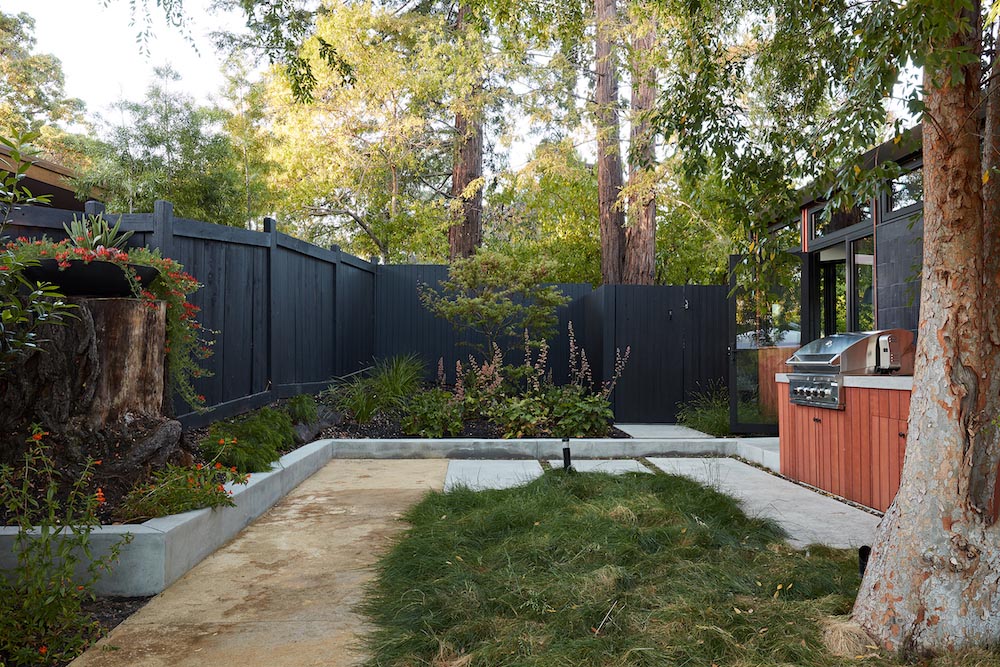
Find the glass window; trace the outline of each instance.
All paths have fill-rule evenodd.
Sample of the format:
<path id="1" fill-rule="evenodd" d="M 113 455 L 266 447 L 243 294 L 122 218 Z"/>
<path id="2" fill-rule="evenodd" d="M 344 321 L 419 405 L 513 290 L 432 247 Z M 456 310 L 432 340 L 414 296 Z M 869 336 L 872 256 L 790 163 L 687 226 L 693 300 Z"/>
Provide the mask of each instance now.
<path id="1" fill-rule="evenodd" d="M 820 324 L 820 337 L 848 331 L 847 324 L 847 313 L 846 262 L 842 260 L 834 262 L 821 262 L 820 267 L 820 281 L 822 310 Z"/>
<path id="2" fill-rule="evenodd" d="M 889 211 L 896 211 L 921 202 L 923 198 L 923 187 L 922 168 L 918 167 L 892 180 L 890 184 L 889 205 Z"/>
<path id="3" fill-rule="evenodd" d="M 812 238 L 819 238 L 863 222 L 871 222 L 871 208 L 869 202 L 856 205 L 850 209 L 834 211 L 828 215 L 825 215 L 825 209 L 818 209 L 810 212 L 810 229 Z"/>
<path id="4" fill-rule="evenodd" d="M 874 304 L 874 237 L 870 236 L 853 242 L 852 247 L 854 274 L 854 293 L 853 297 L 856 320 L 854 329 L 860 331 L 869 331 L 875 329 Z"/>

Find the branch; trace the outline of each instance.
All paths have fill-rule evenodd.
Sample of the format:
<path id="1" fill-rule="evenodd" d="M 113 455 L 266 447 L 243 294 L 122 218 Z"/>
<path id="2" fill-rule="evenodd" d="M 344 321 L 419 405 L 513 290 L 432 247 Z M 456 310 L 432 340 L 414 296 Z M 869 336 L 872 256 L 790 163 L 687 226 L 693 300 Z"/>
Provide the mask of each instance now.
<path id="1" fill-rule="evenodd" d="M 317 217 L 343 215 L 347 216 L 354 220 L 363 231 L 376 245 L 383 256 L 387 259 L 389 255 L 389 249 L 375 233 L 365 220 L 353 211 L 345 208 L 339 208 L 339 209 L 322 206 L 306 206 L 305 208 L 309 215 Z"/>

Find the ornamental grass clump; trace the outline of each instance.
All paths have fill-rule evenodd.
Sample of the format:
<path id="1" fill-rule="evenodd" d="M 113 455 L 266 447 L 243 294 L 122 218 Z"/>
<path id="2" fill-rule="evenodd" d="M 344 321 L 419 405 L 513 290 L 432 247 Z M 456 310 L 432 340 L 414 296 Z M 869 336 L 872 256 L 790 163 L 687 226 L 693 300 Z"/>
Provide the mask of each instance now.
<path id="1" fill-rule="evenodd" d="M 359 424 L 369 423 L 378 413 L 395 415 L 405 411 L 411 398 L 419 392 L 424 373 L 424 363 L 415 355 L 405 355 L 386 359 L 378 360 L 367 375 L 357 375 L 348 380 L 332 385 L 320 395 L 320 399 L 338 410 L 349 415 Z"/>
<path id="2" fill-rule="evenodd" d="M 318 418 L 318 407 L 315 398 L 309 394 L 301 394 L 288 400 L 283 407 L 294 423 L 309 424 L 316 422 Z"/>
<path id="3" fill-rule="evenodd" d="M 82 611 L 82 602 L 94 599 L 93 584 L 117 559 L 121 545 L 130 541 L 131 535 L 112 546 L 106 556 L 96 557 L 91 550 L 90 539 L 93 530 L 100 525 L 95 510 L 105 501 L 102 489 L 90 487 L 96 461 L 88 460 L 81 472 L 70 481 L 57 469 L 45 441 L 48 434 L 35 424 L 21 466 L 0 466 L 0 502 L 9 516 L 16 517 L 18 531 L 14 547 L 18 564 L 11 570 L 0 573 L 0 665 L 48 665 L 63 664 L 73 659 L 100 636 L 100 627 Z"/>
<path id="4" fill-rule="evenodd" d="M 239 473 L 236 467 L 225 468 L 218 460 L 207 465 L 179 466 L 168 464 L 165 469 L 153 473 L 149 481 L 140 483 L 133 487 L 122 501 L 115 518 L 123 523 L 135 523 L 158 517 L 204 508 L 234 506 L 232 489 L 226 487 L 226 483 L 244 485 L 249 482 L 250 474 Z"/>
<path id="5" fill-rule="evenodd" d="M 201 453 L 209 459 L 220 462 L 224 468 L 235 467 L 240 474 L 270 471 L 271 464 L 279 458 L 279 451 L 288 447 L 294 443 L 294 433 L 292 419 L 286 412 L 269 408 L 263 408 L 248 415 L 234 420 L 217 422 L 210 427 L 208 436 L 200 442 Z"/>

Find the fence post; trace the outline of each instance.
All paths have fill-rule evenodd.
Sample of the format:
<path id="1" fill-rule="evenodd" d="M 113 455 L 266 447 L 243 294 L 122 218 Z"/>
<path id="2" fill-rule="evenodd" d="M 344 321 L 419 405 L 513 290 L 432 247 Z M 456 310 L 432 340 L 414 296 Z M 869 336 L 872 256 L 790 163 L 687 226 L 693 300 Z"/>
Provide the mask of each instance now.
<path id="1" fill-rule="evenodd" d="M 278 398 L 277 389 L 277 376 L 278 342 L 276 334 L 279 311 L 279 304 L 276 293 L 277 275 L 276 257 L 277 253 L 277 221 L 270 217 L 265 217 L 263 221 L 263 231 L 269 235 L 268 272 L 268 371 L 270 391 L 274 393 L 274 398 Z"/>
<path id="2" fill-rule="evenodd" d="M 85 204 L 85 208 L 84 212 L 86 216 L 100 216 L 104 214 L 106 210 L 105 204 L 101 202 L 93 200 L 88 200 Z"/>
<path id="3" fill-rule="evenodd" d="M 156 247 L 160 249 L 161 256 L 165 258 L 172 258 L 173 252 L 173 207 L 172 203 L 162 200 L 156 200 L 154 203 L 153 220 L 153 230 L 151 247 Z"/>

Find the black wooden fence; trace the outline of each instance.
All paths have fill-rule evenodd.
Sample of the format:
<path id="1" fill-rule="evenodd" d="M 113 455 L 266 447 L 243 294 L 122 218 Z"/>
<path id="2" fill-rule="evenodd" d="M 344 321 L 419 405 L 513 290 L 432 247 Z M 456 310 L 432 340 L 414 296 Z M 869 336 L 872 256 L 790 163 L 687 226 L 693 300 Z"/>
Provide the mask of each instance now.
<path id="1" fill-rule="evenodd" d="M 266 219 L 263 233 L 174 217 L 169 202 L 156 202 L 153 214 L 121 215 L 122 228 L 135 232 L 128 244 L 156 248 L 181 263 L 203 286 L 190 300 L 202 309 L 198 319 L 207 330 L 216 331 L 214 354 L 205 364 L 214 375 L 195 382 L 211 411 L 196 414 L 177 402 L 180 421 L 190 428 L 300 393 L 320 391 L 334 379 L 371 365 L 374 359 L 412 353 L 424 359 L 431 377 L 442 358 L 452 377 L 456 360 L 465 360 L 473 349 L 461 343 L 477 342 L 473 336 L 457 334 L 449 324 L 431 314 L 419 303 L 417 285 L 434 285 L 447 276 L 447 267 L 404 265 L 377 266 L 335 249 L 321 248 L 278 232 L 274 220 Z M 578 341 L 585 347 L 598 383 L 612 377 L 616 348 L 631 347 L 631 359 L 615 391 L 614 408 L 618 422 L 674 422 L 677 402 L 726 376 L 726 288 L 722 286 L 645 287 L 560 284 L 560 288 L 572 301 L 559 311 L 558 334 L 550 340 L 550 366 L 557 382 L 566 378 L 568 362 L 567 323 L 572 320 Z M 62 226 L 75 212 L 27 206 L 13 213 L 12 236 L 65 238 Z M 100 205 L 88 203 L 88 213 L 100 212 Z M 511 350 L 509 360 L 521 360 L 518 352 Z"/>
<path id="2" fill-rule="evenodd" d="M 567 306 L 559 309 L 558 333 L 550 340 L 549 365 L 557 383 L 567 378 L 569 349 L 566 325 L 572 320 L 578 344 L 584 346 L 596 381 L 604 382 L 613 377 L 616 353 L 630 347 L 631 355 L 615 391 L 613 405 L 618 422 L 675 422 L 677 404 L 714 383 L 723 383 L 727 372 L 728 318 L 726 286 L 604 286 L 594 289 L 588 284 L 558 284 L 561 291 L 572 299 Z M 447 266 L 399 265 L 378 267 L 376 299 L 376 357 L 415 354 L 424 360 L 430 374 L 437 367 L 438 359 L 443 359 L 451 380 L 456 359 L 464 361 L 472 350 L 469 343 L 483 344 L 483 339 L 467 334 L 459 335 L 448 323 L 428 312 L 420 303 L 416 286 L 423 284 L 434 286 L 447 276 Z M 523 355 L 516 343 L 508 354 L 508 361 L 520 362 Z"/>
<path id="3" fill-rule="evenodd" d="M 265 220 L 263 233 L 174 217 L 169 202 L 157 202 L 152 214 L 122 215 L 121 229 L 135 232 L 128 245 L 159 248 L 162 255 L 178 261 L 204 286 L 189 299 L 201 309 L 198 318 L 205 329 L 216 332 L 212 355 L 203 365 L 214 375 L 196 381 L 196 390 L 205 396 L 209 412 L 197 413 L 175 400 L 176 410 L 184 426 L 193 427 L 273 402 L 277 399 L 324 388 L 334 379 L 370 364 L 373 357 L 375 266 L 335 249 L 324 249 L 278 232 L 274 220 Z M 25 207 L 13 213 L 10 236 L 65 238 L 63 223 L 71 220 L 75 212 L 38 207 Z M 100 207 L 88 204 L 88 213 L 100 212 Z"/>

